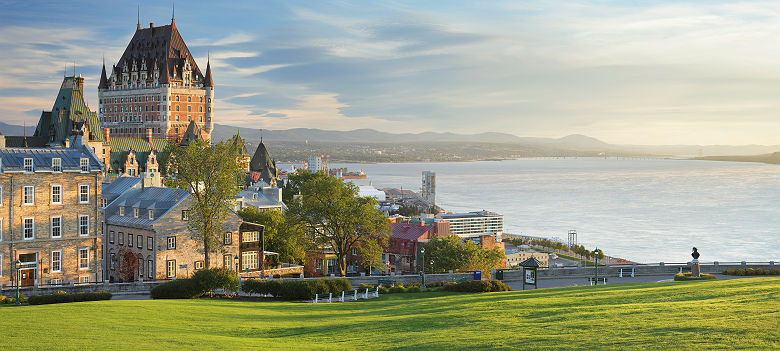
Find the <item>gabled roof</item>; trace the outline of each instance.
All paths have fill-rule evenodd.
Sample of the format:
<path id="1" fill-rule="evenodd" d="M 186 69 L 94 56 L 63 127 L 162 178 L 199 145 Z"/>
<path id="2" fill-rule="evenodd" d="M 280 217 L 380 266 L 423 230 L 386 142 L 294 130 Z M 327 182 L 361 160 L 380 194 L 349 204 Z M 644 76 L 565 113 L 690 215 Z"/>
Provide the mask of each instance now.
<path id="1" fill-rule="evenodd" d="M 52 159 L 57 158 L 61 159 L 61 163 L 62 171 L 80 171 L 80 159 L 85 158 L 89 159 L 90 171 L 102 171 L 102 163 L 89 146 L 78 145 L 73 147 L 65 148 L 61 147 L 53 148 L 26 148 L 12 147 L 0 148 L 0 156 L 2 159 L 2 172 L 20 172 L 24 171 L 24 158 L 33 158 L 34 171 L 41 171 L 52 172 Z"/>
<path id="2" fill-rule="evenodd" d="M 196 124 L 194 120 L 192 120 L 189 125 L 180 142 L 180 146 L 186 146 L 190 143 L 194 141 L 199 139 L 204 140 L 201 129 Z"/>
<path id="3" fill-rule="evenodd" d="M 416 224 L 402 223 L 391 223 L 391 238 L 396 238 L 408 240 L 412 241 L 416 241 L 420 239 L 423 235 L 433 229 L 433 226 L 428 226 Z"/>
<path id="4" fill-rule="evenodd" d="M 532 257 L 529 258 L 520 263 L 520 266 L 527 267 L 539 267 L 543 265 L 542 262 L 538 261 L 536 258 Z"/>

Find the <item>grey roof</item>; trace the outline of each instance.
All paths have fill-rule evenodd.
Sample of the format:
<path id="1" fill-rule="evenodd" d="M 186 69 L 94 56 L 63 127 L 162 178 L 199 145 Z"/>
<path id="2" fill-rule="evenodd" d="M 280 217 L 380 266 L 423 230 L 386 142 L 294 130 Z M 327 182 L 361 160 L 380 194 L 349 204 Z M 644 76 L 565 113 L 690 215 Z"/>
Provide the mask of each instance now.
<path id="1" fill-rule="evenodd" d="M 127 184 L 116 184 L 116 190 L 126 186 L 128 190 L 119 196 L 104 209 L 104 216 L 106 223 L 116 225 L 147 229 L 154 225 L 161 218 L 176 206 L 184 201 L 189 199 L 189 193 L 183 189 L 159 187 L 127 187 Z M 124 216 L 120 216 L 119 207 L 124 205 L 125 209 Z M 139 208 L 140 213 L 137 219 L 134 215 L 134 208 Z M 148 219 L 148 210 L 152 210 L 154 213 L 153 219 Z M 122 178 L 135 178 L 133 177 L 121 177 L 114 181 L 131 182 Z"/>
<path id="2" fill-rule="evenodd" d="M 56 148 L 32 148 L 12 147 L 0 148 L 0 157 L 2 157 L 2 172 L 24 171 L 24 158 L 33 158 L 34 168 L 35 171 L 52 171 L 52 159 L 57 158 L 61 158 L 62 171 L 80 171 L 80 158 L 88 158 L 91 172 L 101 171 L 103 166 L 100 160 L 90 147 L 82 145 L 74 145 L 73 147 L 67 148 L 58 147 Z"/>
<path id="3" fill-rule="evenodd" d="M 252 191 L 240 191 L 236 199 L 242 203 L 244 207 L 251 206 L 260 208 L 275 207 L 286 208 L 284 203 L 263 193 L 262 191 L 258 192 Z"/>
<path id="4" fill-rule="evenodd" d="M 483 211 L 470 212 L 466 213 L 441 214 L 437 216 L 443 219 L 463 218 L 476 217 L 502 217 L 502 215 L 497 213 L 483 210 Z"/>
<path id="5" fill-rule="evenodd" d="M 115 180 L 110 183 L 104 183 L 102 186 L 102 197 L 106 199 L 108 204 L 112 203 L 114 200 L 126 192 L 134 188 L 142 186 L 142 179 L 138 177 L 121 176 L 116 178 Z"/>

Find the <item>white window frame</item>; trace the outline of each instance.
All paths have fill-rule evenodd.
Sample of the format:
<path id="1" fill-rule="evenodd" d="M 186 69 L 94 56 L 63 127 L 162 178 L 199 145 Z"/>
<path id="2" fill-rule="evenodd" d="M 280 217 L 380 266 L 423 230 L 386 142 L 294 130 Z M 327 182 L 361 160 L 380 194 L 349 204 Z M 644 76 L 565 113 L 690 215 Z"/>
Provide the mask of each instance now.
<path id="1" fill-rule="evenodd" d="M 120 216 L 124 216 L 125 214 L 125 207 L 123 206 L 119 206 L 119 214 Z"/>
<path id="2" fill-rule="evenodd" d="M 241 271 L 250 270 L 255 270 L 258 268 L 259 258 L 259 251 L 246 251 L 241 253 Z"/>
<path id="3" fill-rule="evenodd" d="M 61 272 L 62 270 L 62 251 L 60 250 L 53 250 L 55 251 L 51 251 L 51 272 Z M 56 257 L 57 259 L 54 258 Z"/>
<path id="4" fill-rule="evenodd" d="M 194 265 L 195 270 L 199 270 L 204 268 L 204 261 L 196 261 L 195 260 Z"/>
<path id="5" fill-rule="evenodd" d="M 147 239 L 147 250 L 153 250 L 154 245 L 153 238 L 150 236 L 148 236 Z"/>
<path id="6" fill-rule="evenodd" d="M 177 269 L 176 264 L 176 260 L 167 260 L 166 263 L 166 277 L 169 278 L 175 278 Z"/>
<path id="7" fill-rule="evenodd" d="M 109 230 L 109 243 L 113 244 L 115 241 L 115 231 L 111 230 L 110 232 Z"/>
<path id="8" fill-rule="evenodd" d="M 232 243 L 232 232 L 227 232 L 223 233 L 223 245 L 231 245 Z"/>
<path id="9" fill-rule="evenodd" d="M 242 242 L 245 243 L 255 242 L 259 242 L 259 232 L 255 231 L 253 232 L 244 232 L 242 236 Z"/>
<path id="10" fill-rule="evenodd" d="M 138 218 L 140 213 L 140 209 L 138 207 L 134 207 L 133 209 L 134 217 L 137 218 Z"/>
<path id="11" fill-rule="evenodd" d="M 176 249 L 176 237 L 174 236 L 171 236 L 167 237 L 167 249 L 172 250 L 172 249 Z"/>
<path id="12" fill-rule="evenodd" d="M 50 234 L 51 238 L 61 238 L 62 236 L 62 216 L 53 216 L 51 217 L 50 218 Z M 59 229 L 59 234 L 55 236 L 55 228 Z M 57 226 L 55 226 L 55 218 L 59 222 Z"/>
<path id="13" fill-rule="evenodd" d="M 154 210 L 150 209 L 148 211 L 148 219 L 150 220 L 154 220 Z"/>
<path id="14" fill-rule="evenodd" d="M 4 197 L 3 199 L 4 191 L 4 187 L 2 186 L 0 186 L 0 206 L 3 206 L 4 204 Z"/>
<path id="15" fill-rule="evenodd" d="M 4 266 L 4 254 L 2 253 L 0 253 L 0 277 L 4 276 L 3 268 Z"/>
<path id="16" fill-rule="evenodd" d="M 90 283 L 89 279 L 91 278 L 88 276 L 80 276 L 79 279 L 79 283 L 84 284 Z"/>
<path id="17" fill-rule="evenodd" d="M 34 166 L 34 162 L 33 158 L 24 158 L 23 162 L 24 168 L 25 173 L 30 173 L 34 172 L 35 168 Z"/>
<path id="18" fill-rule="evenodd" d="M 88 173 L 90 169 L 89 164 L 89 159 L 87 158 L 80 158 L 80 167 L 81 173 Z"/>
<path id="19" fill-rule="evenodd" d="M 85 270 L 89 269 L 89 260 L 90 262 L 89 253 L 89 248 L 79 248 L 78 251 L 78 258 L 77 256 L 79 270 Z"/>
<path id="20" fill-rule="evenodd" d="M 35 203 L 35 186 L 33 185 L 24 185 L 22 189 L 23 205 L 28 205 L 26 206 L 34 205 Z M 29 188 L 31 190 L 29 198 L 27 192 Z"/>
<path id="21" fill-rule="evenodd" d="M 127 246 L 129 247 L 133 247 L 134 235 L 131 233 L 127 233 L 128 237 L 127 242 Z"/>
<path id="22" fill-rule="evenodd" d="M 50 186 L 50 200 L 51 204 L 62 204 L 62 185 L 58 184 L 54 184 Z M 55 194 L 55 188 L 59 192 Z M 55 195 L 59 198 L 55 199 Z"/>
<path id="23" fill-rule="evenodd" d="M 35 239 L 35 218 L 33 217 L 26 217 L 22 219 L 23 237 L 24 240 L 30 240 Z M 29 219 L 31 224 L 30 231 L 31 233 L 30 237 L 27 237 L 27 230 L 28 228 L 26 227 L 27 223 L 26 223 Z"/>
<path id="24" fill-rule="evenodd" d="M 1 216 L 0 218 L 0 241 L 3 241 L 3 227 L 4 229 L 3 224 L 4 220 Z"/>
<path id="25" fill-rule="evenodd" d="M 137 235 L 136 238 L 136 247 L 140 249 L 144 248 L 143 247 L 143 236 L 141 235 Z"/>
<path id="26" fill-rule="evenodd" d="M 87 236 L 89 235 L 90 225 L 90 216 L 88 215 L 79 215 L 79 236 Z M 84 219 L 86 219 L 86 223 L 83 223 Z"/>
<path id="27" fill-rule="evenodd" d="M 147 277 L 151 279 L 153 278 L 154 265 L 154 261 L 150 259 L 148 259 L 147 262 Z"/>
<path id="28" fill-rule="evenodd" d="M 61 158 L 52 158 L 52 171 L 56 173 L 60 173 L 62 170 L 62 165 Z"/>
<path id="29" fill-rule="evenodd" d="M 107 204 L 107 199 L 103 198 L 101 200 L 101 208 L 106 208 Z"/>
<path id="30" fill-rule="evenodd" d="M 79 190 L 79 204 L 88 204 L 90 203 L 89 199 L 90 189 L 90 184 L 79 184 L 78 188 Z M 86 189 L 86 192 L 83 192 L 84 189 Z M 86 198 L 86 200 L 83 199 Z"/>
<path id="31" fill-rule="evenodd" d="M 50 285 L 53 286 L 61 286 L 62 284 L 62 279 L 60 278 L 52 278 L 50 281 Z"/>

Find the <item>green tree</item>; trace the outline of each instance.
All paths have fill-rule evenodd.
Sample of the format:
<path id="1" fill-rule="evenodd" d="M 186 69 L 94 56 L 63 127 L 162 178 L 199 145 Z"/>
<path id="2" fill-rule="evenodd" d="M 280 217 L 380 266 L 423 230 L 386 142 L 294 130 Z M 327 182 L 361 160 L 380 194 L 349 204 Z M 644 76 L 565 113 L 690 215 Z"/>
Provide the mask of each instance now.
<path id="1" fill-rule="evenodd" d="M 283 201 L 288 207 L 290 203 L 295 196 L 301 193 L 301 189 L 303 185 L 315 179 L 324 178 L 329 177 L 322 172 L 313 173 L 305 169 L 298 169 L 293 173 L 288 175 L 288 179 L 283 190 Z"/>
<path id="2" fill-rule="evenodd" d="M 361 264 L 377 262 L 382 252 L 382 247 L 386 245 L 389 234 L 389 227 L 387 218 L 382 212 L 376 209 L 376 201 L 372 198 L 361 197 L 357 196 L 357 187 L 351 183 L 346 183 L 341 180 L 323 175 L 314 177 L 300 184 L 300 197 L 292 199 L 288 207 L 288 213 L 305 225 L 305 229 L 316 245 L 327 246 L 332 248 L 337 258 L 338 267 L 342 276 L 346 274 L 347 256 L 353 248 L 357 249 L 359 255 L 363 257 Z"/>
<path id="3" fill-rule="evenodd" d="M 235 202 L 235 198 L 239 191 L 239 185 L 245 175 L 238 163 L 240 145 L 235 149 L 231 143 L 220 142 L 214 145 L 202 140 L 195 140 L 185 147 L 178 147 L 170 143 L 166 151 L 170 152 L 167 185 L 188 190 L 193 198 L 194 202 L 189 211 L 188 227 L 194 238 L 203 245 L 205 268 L 210 267 L 209 253 L 221 251 L 223 226 Z"/>
<path id="4" fill-rule="evenodd" d="M 483 248 L 470 241 L 463 243 L 460 238 L 454 235 L 451 235 L 443 238 L 433 237 L 429 241 L 425 246 L 425 253 L 426 261 L 431 259 L 434 261 L 433 268 L 434 272 L 441 272 L 451 270 L 455 271 L 464 270 L 480 270 L 489 278 L 491 269 L 502 267 L 505 259 L 504 252 L 498 248 L 494 248 L 489 250 Z"/>
<path id="5" fill-rule="evenodd" d="M 245 207 L 237 213 L 244 220 L 250 222 L 265 225 L 264 236 L 266 250 L 279 253 L 279 259 L 283 262 L 298 264 L 304 264 L 306 250 L 310 245 L 304 233 L 304 227 L 297 220 L 286 215 L 277 209 L 273 209 L 264 211 L 254 207 Z"/>

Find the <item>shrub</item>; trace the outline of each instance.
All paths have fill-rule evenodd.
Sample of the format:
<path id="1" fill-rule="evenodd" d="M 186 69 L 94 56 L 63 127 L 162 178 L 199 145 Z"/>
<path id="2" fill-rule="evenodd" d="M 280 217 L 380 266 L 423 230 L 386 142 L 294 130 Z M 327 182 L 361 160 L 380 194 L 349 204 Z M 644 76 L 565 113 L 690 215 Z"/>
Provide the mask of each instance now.
<path id="1" fill-rule="evenodd" d="M 199 284 L 193 280 L 189 279 L 177 279 L 154 287 L 151 291 L 151 297 L 154 299 L 187 299 L 200 297 L 205 292 L 201 289 Z"/>
<path id="2" fill-rule="evenodd" d="M 359 289 L 364 291 L 366 288 L 370 289 L 374 289 L 375 287 L 374 285 L 370 284 L 360 284 L 359 287 Z"/>
<path id="3" fill-rule="evenodd" d="M 402 293 L 406 292 L 406 289 L 401 285 L 395 285 L 397 286 L 390 287 L 388 290 L 389 293 Z"/>
<path id="4" fill-rule="evenodd" d="M 747 269 L 742 268 L 736 269 L 738 268 L 730 268 L 732 269 L 727 269 L 722 272 L 722 274 L 729 275 L 745 276 L 764 275 L 780 275 L 780 269 L 763 269 L 745 268 Z"/>
<path id="5" fill-rule="evenodd" d="M 211 268 L 207 269 L 202 269 L 195 272 L 190 279 L 196 283 L 198 287 L 203 293 L 210 292 L 219 289 L 221 289 L 227 292 L 237 292 L 240 288 L 239 280 L 235 272 L 225 268 Z"/>
<path id="6" fill-rule="evenodd" d="M 328 286 L 328 291 L 334 295 L 339 294 L 343 291 L 352 291 L 353 289 L 351 283 L 346 279 L 319 279 L 322 281 Z"/>
<path id="7" fill-rule="evenodd" d="M 28 300 L 28 304 L 33 305 L 52 304 L 59 303 L 78 302 L 87 301 L 108 300 L 112 298 L 112 294 L 104 290 L 101 290 L 97 292 L 89 292 L 69 294 L 62 291 L 58 291 L 51 294 L 39 295 L 31 296 Z"/>
<path id="8" fill-rule="evenodd" d="M 269 294 L 275 297 L 279 297 L 280 295 L 281 286 L 282 282 L 280 280 L 272 279 L 273 280 L 269 280 L 265 281 L 265 293 Z"/>
<path id="9" fill-rule="evenodd" d="M 304 300 L 313 298 L 315 294 L 327 293 L 331 291 L 328 284 L 324 279 L 317 279 L 315 280 L 290 280 L 282 281 L 279 291 L 279 297 L 288 300 Z"/>
<path id="10" fill-rule="evenodd" d="M 434 288 L 443 286 L 446 283 L 443 281 L 434 281 L 436 282 L 431 282 L 426 284 L 426 287 L 430 288 Z"/>
<path id="11" fill-rule="evenodd" d="M 381 294 L 385 294 L 389 293 L 389 291 L 387 287 L 383 286 L 379 286 L 379 293 Z"/>
<path id="12" fill-rule="evenodd" d="M 468 281 L 457 283 L 452 283 L 444 285 L 443 289 L 446 291 L 467 292 L 488 292 L 511 291 L 511 288 L 501 281 L 495 280 L 478 280 L 476 281 Z"/>
<path id="13" fill-rule="evenodd" d="M 418 293 L 422 291 L 420 287 L 414 286 L 407 288 L 406 291 L 408 293 Z"/>
<path id="14" fill-rule="evenodd" d="M 718 278 L 711 274 L 701 273 L 699 278 L 695 278 L 691 277 L 691 272 L 686 272 L 688 273 L 681 273 L 675 274 L 674 279 L 676 281 L 700 280 L 711 280 L 716 279 Z"/>
<path id="15" fill-rule="evenodd" d="M 7 304 L 8 297 L 7 297 L 4 295 L 0 295 L 0 304 Z"/>
<path id="16" fill-rule="evenodd" d="M 241 291 L 250 294 L 266 294 L 266 285 L 264 281 L 253 279 L 247 279 L 241 283 Z"/>

